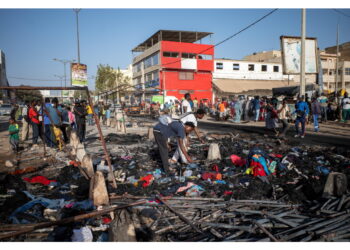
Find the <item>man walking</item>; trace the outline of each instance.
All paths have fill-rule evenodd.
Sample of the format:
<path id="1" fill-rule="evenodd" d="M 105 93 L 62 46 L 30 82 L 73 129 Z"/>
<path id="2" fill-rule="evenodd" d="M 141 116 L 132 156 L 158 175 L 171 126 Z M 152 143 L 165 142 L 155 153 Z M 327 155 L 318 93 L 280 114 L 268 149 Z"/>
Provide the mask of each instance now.
<path id="1" fill-rule="evenodd" d="M 304 101 L 303 97 L 299 97 L 298 100 L 298 101 L 295 106 L 296 109 L 294 113 L 298 114 L 295 122 L 296 133 L 295 138 L 302 137 L 300 138 L 304 138 L 305 134 L 305 125 L 307 117 L 309 113 L 309 109 L 308 104 Z M 301 124 L 302 129 L 299 132 L 299 124 Z"/>
<path id="2" fill-rule="evenodd" d="M 327 113 L 328 99 L 323 92 L 320 97 L 318 99 L 319 102 L 321 107 L 321 115 L 322 121 L 327 122 Z"/>

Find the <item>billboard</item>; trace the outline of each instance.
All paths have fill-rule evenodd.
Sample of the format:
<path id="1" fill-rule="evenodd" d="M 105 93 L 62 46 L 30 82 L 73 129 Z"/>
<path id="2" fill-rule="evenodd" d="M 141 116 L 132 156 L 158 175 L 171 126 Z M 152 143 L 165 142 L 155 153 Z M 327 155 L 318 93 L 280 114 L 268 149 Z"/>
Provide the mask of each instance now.
<path id="1" fill-rule="evenodd" d="M 280 36 L 281 42 L 282 60 L 283 66 L 283 74 L 300 74 L 301 54 L 301 39 L 302 38 L 298 37 Z M 305 38 L 305 74 L 318 74 L 318 67 L 317 38 Z"/>
<path id="2" fill-rule="evenodd" d="M 84 64 L 75 63 L 71 63 L 71 72 L 72 86 L 78 86 L 83 87 L 88 86 L 87 73 L 87 66 Z"/>

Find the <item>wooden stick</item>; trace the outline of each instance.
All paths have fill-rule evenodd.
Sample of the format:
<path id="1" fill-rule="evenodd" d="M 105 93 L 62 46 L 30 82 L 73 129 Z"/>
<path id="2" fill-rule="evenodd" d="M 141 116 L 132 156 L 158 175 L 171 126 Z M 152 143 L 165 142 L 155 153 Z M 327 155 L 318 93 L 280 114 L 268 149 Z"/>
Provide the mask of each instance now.
<path id="1" fill-rule="evenodd" d="M 255 221 L 254 220 L 254 224 L 256 224 L 268 237 L 272 240 L 276 242 L 279 242 L 279 240 L 277 239 L 267 230 L 259 223 Z"/>
<path id="2" fill-rule="evenodd" d="M 194 225 L 187 219 L 182 215 L 175 210 L 167 204 L 168 203 L 163 200 L 163 199 L 158 196 L 157 195 L 157 199 L 161 201 L 169 210 L 179 216 L 180 219 L 188 224 L 197 232 L 202 234 L 202 231 Z"/>

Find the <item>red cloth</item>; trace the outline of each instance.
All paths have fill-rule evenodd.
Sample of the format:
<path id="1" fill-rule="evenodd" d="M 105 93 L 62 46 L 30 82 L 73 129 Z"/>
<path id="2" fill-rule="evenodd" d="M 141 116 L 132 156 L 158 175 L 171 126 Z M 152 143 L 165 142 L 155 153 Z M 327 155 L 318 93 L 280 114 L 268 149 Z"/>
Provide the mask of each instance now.
<path id="1" fill-rule="evenodd" d="M 102 218 L 103 224 L 109 224 L 111 221 L 111 219 L 107 217 L 103 217 L 105 218 Z"/>
<path id="2" fill-rule="evenodd" d="M 154 178 L 153 175 L 149 174 L 150 175 L 145 176 L 140 179 L 140 181 L 144 181 L 144 183 L 142 185 L 143 187 L 147 187 L 148 186 L 152 183 Z"/>
<path id="3" fill-rule="evenodd" d="M 258 176 L 267 176 L 262 165 L 260 163 L 253 161 L 252 160 L 250 165 L 253 169 L 253 174 L 255 177 Z"/>
<path id="4" fill-rule="evenodd" d="M 217 166 L 216 164 L 212 166 L 212 170 L 218 172 L 219 172 L 219 169 L 218 164 Z"/>
<path id="5" fill-rule="evenodd" d="M 246 160 L 236 155 L 231 155 L 230 157 L 233 164 L 240 167 L 244 166 L 246 164 Z"/>
<path id="6" fill-rule="evenodd" d="M 281 158 L 284 156 L 280 154 L 275 154 L 271 153 L 273 154 L 269 154 L 269 156 L 277 158 Z"/>
<path id="7" fill-rule="evenodd" d="M 224 195 L 226 196 L 227 195 L 232 195 L 234 193 L 231 191 L 224 191 Z"/>
<path id="8" fill-rule="evenodd" d="M 33 123 L 38 124 L 40 123 L 38 119 L 37 120 L 38 115 L 37 110 L 36 112 L 35 108 L 31 107 L 29 110 L 28 114 L 29 116 L 29 118 Z"/>
<path id="9" fill-rule="evenodd" d="M 212 180 L 221 180 L 222 178 L 222 177 L 221 173 L 213 173 L 207 172 L 202 174 L 202 179 L 205 180 L 211 179 Z"/>
<path id="10" fill-rule="evenodd" d="M 36 176 L 32 178 L 23 178 L 23 180 L 28 182 L 31 183 L 39 183 L 44 185 L 48 185 L 52 182 L 56 182 L 56 180 L 50 180 L 43 176 Z"/>

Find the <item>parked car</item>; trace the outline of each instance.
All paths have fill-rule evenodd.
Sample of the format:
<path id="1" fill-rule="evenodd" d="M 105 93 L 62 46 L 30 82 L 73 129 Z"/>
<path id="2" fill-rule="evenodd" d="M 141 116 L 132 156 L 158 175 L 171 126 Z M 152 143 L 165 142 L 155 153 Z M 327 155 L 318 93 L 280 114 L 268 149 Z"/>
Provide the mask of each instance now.
<path id="1" fill-rule="evenodd" d="M 11 113 L 12 108 L 11 104 L 2 104 L 0 107 L 0 115 L 10 115 Z"/>

